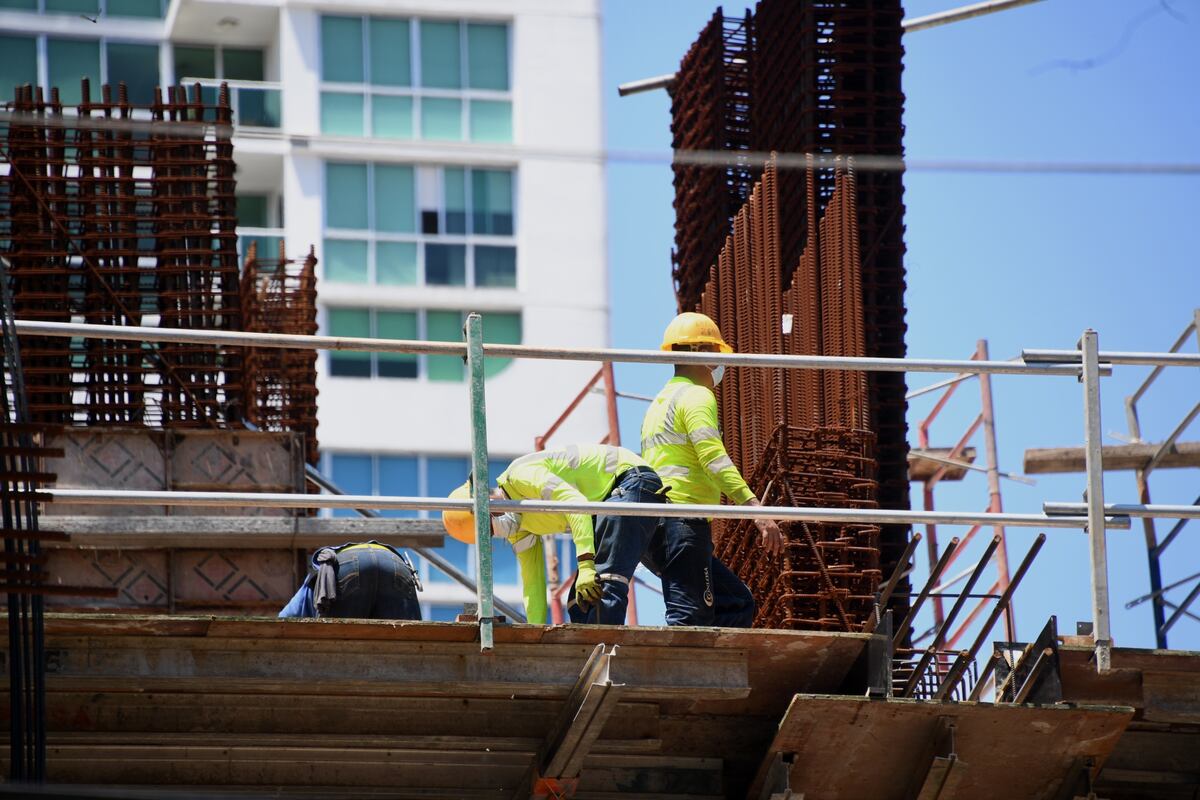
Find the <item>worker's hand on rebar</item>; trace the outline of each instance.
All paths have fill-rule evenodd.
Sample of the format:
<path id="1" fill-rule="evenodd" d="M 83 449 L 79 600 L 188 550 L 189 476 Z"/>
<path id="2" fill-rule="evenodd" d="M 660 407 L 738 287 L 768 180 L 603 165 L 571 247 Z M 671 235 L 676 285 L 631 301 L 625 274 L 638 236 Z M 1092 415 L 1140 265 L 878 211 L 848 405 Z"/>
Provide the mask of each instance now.
<path id="1" fill-rule="evenodd" d="M 602 590 L 593 561 L 583 561 L 579 563 L 575 590 L 577 598 L 593 604 L 601 598 Z"/>
<path id="2" fill-rule="evenodd" d="M 760 543 L 767 552 L 773 555 L 777 555 L 783 552 L 785 540 L 781 530 L 778 525 L 774 520 L 761 520 L 755 520 L 755 525 L 760 534 Z"/>

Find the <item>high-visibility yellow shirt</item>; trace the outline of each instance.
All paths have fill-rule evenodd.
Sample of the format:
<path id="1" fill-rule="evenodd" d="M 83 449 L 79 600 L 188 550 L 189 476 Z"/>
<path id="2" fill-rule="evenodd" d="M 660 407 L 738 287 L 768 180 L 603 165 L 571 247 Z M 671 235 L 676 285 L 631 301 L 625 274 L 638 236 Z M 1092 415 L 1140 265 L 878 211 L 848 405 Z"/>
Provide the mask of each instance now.
<path id="1" fill-rule="evenodd" d="M 755 497 L 726 451 L 719 428 L 716 397 L 711 390 L 685 377 L 676 376 L 665 385 L 647 410 L 642 427 L 642 454 L 664 481 L 670 502 L 692 504 L 718 504 L 723 493 L 740 506 Z"/>
<path id="2" fill-rule="evenodd" d="M 598 502 L 607 499 L 613 490 L 618 476 L 632 467 L 649 467 L 646 461 L 628 449 L 613 446 L 584 444 L 533 453 L 517 459 L 497 478 L 497 485 L 512 500 L 533 499 L 578 502 Z M 539 624 L 545 623 L 547 609 L 544 549 L 540 537 L 570 530 L 577 554 L 595 554 L 593 516 L 585 513 L 522 513 L 518 531 L 508 538 L 518 558 L 528 622 Z"/>

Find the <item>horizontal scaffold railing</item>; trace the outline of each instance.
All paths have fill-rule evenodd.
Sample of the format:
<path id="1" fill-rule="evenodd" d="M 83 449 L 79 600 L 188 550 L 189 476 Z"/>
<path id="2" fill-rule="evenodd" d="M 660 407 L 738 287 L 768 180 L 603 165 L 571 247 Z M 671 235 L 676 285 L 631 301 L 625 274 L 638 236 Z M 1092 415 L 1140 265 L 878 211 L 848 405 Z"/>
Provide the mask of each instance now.
<path id="1" fill-rule="evenodd" d="M 1188 507 L 1104 505 L 1099 378 L 1112 373 L 1112 365 L 1199 366 L 1200 356 L 1172 353 L 1100 352 L 1096 331 L 1085 330 L 1075 350 L 1024 350 L 1019 360 L 999 361 L 763 354 L 731 354 L 615 349 L 562 348 L 483 343 L 481 316 L 468 313 L 462 343 L 178 329 L 144 326 L 121 326 L 19 320 L 14 324 L 17 334 L 152 342 L 463 356 L 467 364 L 474 488 L 470 502 L 425 498 L 344 496 L 320 498 L 273 495 L 275 501 L 301 507 L 331 507 L 435 509 L 469 507 L 475 512 L 477 592 L 481 650 L 493 648 L 493 601 L 490 511 L 573 511 L 662 516 L 703 516 L 744 519 L 760 518 L 890 523 L 993 524 L 1055 528 L 1082 528 L 1089 532 L 1093 626 L 1097 671 L 1108 672 L 1111 661 L 1111 636 L 1106 527 L 1129 527 L 1130 516 L 1190 517 Z M 658 505 L 642 509 L 630 504 L 561 503 L 549 501 L 492 501 L 488 495 L 485 400 L 483 363 L 486 357 L 672 364 L 721 365 L 749 368 L 818 369 L 887 372 L 951 373 L 958 379 L 975 373 L 1075 377 L 1083 384 L 1086 504 L 1047 503 L 1043 515 L 909 511 L 905 510 Z M 100 490 L 47 490 L 57 502 L 169 504 L 212 504 L 218 495 L 227 498 L 221 504 L 267 502 L 271 495 L 245 495 L 243 500 L 231 500 L 231 493 L 110 492 L 105 500 Z"/>

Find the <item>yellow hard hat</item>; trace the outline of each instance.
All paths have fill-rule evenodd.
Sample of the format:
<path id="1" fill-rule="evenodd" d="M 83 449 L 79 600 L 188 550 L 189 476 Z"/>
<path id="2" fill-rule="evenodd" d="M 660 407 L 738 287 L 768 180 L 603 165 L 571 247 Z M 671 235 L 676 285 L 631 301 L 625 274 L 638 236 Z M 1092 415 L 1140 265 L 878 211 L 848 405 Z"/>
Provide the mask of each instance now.
<path id="1" fill-rule="evenodd" d="M 706 315 L 694 312 L 685 312 L 676 316 L 667 327 L 661 347 L 663 351 L 671 351 L 678 345 L 695 345 L 702 344 L 715 345 L 721 353 L 733 353 L 733 348 L 725 342 L 716 323 Z"/>
<path id="2" fill-rule="evenodd" d="M 446 531 L 452 538 L 467 544 L 475 544 L 476 538 L 474 514 L 470 511 L 462 510 L 447 510 L 442 512 L 442 521 Z M 449 499 L 471 499 L 472 495 L 469 483 L 465 483 L 458 487 L 449 495 Z"/>

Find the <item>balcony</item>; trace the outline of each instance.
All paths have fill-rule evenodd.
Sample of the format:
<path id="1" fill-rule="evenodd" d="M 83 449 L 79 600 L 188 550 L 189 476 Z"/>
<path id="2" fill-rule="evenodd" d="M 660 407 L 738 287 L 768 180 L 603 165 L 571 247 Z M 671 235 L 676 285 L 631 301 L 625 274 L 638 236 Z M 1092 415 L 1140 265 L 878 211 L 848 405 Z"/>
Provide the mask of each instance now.
<path id="1" fill-rule="evenodd" d="M 185 87 L 198 83 L 202 86 L 202 96 L 205 103 L 216 103 L 221 85 L 225 84 L 229 86 L 231 106 L 234 112 L 234 125 L 239 128 L 271 129 L 276 130 L 282 128 L 281 84 L 277 82 L 204 79 L 185 77 L 180 81 Z"/>

